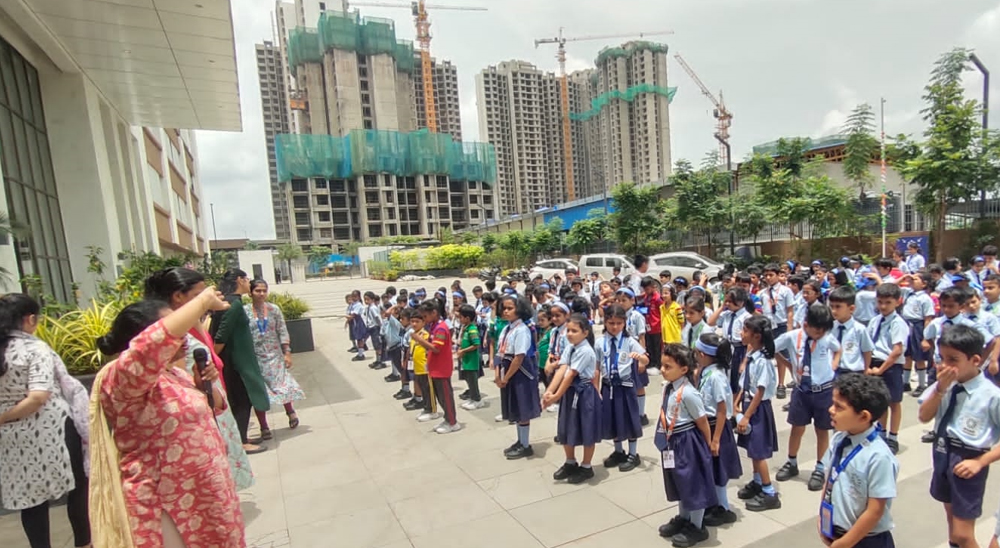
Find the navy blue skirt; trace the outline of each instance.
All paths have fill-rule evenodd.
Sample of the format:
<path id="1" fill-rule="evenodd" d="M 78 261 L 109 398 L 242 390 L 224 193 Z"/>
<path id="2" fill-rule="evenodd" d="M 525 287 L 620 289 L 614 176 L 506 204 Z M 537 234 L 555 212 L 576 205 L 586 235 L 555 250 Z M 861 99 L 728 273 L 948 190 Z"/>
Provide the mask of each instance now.
<path id="1" fill-rule="evenodd" d="M 635 386 L 613 386 L 609 383 L 603 383 L 601 393 L 602 397 L 601 404 L 602 415 L 601 419 L 602 431 L 602 438 L 606 440 L 622 441 L 636 439 L 642 436 L 642 427 L 640 421 L 641 412 L 638 406 L 638 399 Z"/>
<path id="2" fill-rule="evenodd" d="M 501 388 L 501 412 L 503 419 L 520 423 L 527 422 L 540 416 L 541 410 L 541 405 L 536 381 L 530 377 L 518 371 L 510 380 L 505 387 Z"/>
<path id="3" fill-rule="evenodd" d="M 751 430 L 750 434 L 739 434 L 737 438 L 737 445 L 745 449 L 749 458 L 753 460 L 768 460 L 778 449 L 778 443 L 775 420 L 770 400 L 762 400 L 758 406 L 756 411 L 750 419 Z"/>
<path id="4" fill-rule="evenodd" d="M 583 380 L 577 378 L 561 399 L 560 404 L 557 428 L 557 433 L 562 444 L 568 446 L 587 446 L 594 445 L 601 441 L 601 405 L 597 389 L 589 379 Z"/>
<path id="5" fill-rule="evenodd" d="M 366 339 L 368 335 L 368 329 L 364 322 L 364 320 L 360 318 L 352 318 L 350 325 L 350 330 L 352 341 L 362 341 Z"/>
<path id="6" fill-rule="evenodd" d="M 725 487 L 730 480 L 739 478 L 742 474 L 742 466 L 738 452 L 734 433 L 731 424 L 729 420 L 723 420 L 724 425 L 720 441 L 719 456 L 713 456 L 713 470 L 715 485 L 721 487 Z M 710 419 L 710 430 L 714 432 L 715 424 L 715 419 Z"/>
<path id="7" fill-rule="evenodd" d="M 634 374 L 636 388 L 644 388 L 649 385 L 650 381 L 649 374 L 645 371 L 640 372 L 639 373 L 637 369 Z"/>
<path id="8" fill-rule="evenodd" d="M 703 435 L 697 428 L 672 434 L 668 441 L 668 448 L 674 452 L 675 469 L 663 469 L 664 482 L 667 500 L 672 502 L 678 500 L 685 510 L 691 511 L 708 508 L 718 504 L 714 483 L 711 453 Z"/>

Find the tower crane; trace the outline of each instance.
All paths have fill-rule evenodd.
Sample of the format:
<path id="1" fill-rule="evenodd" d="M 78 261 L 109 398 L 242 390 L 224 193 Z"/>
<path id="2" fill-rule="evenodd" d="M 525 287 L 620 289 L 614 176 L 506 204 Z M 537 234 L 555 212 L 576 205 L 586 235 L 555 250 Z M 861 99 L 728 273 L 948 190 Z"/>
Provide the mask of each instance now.
<path id="1" fill-rule="evenodd" d="M 557 36 L 553 38 L 536 39 L 534 43 L 536 48 L 543 44 L 557 44 L 556 58 L 559 62 L 561 83 L 560 96 L 563 115 L 563 147 L 568 201 L 575 200 L 575 195 L 571 134 L 571 127 L 569 113 L 569 102 L 568 79 L 565 68 L 566 60 L 565 44 L 569 42 L 638 37 L 673 34 L 673 31 L 657 31 L 653 32 L 586 36 L 570 38 L 563 37 L 563 29 L 561 26 Z"/>
<path id="2" fill-rule="evenodd" d="M 421 58 L 421 68 L 426 114 L 426 124 L 429 131 L 436 133 L 438 128 L 433 83 L 433 74 L 430 51 L 431 37 L 430 30 L 431 24 L 429 20 L 427 9 L 440 10 L 487 11 L 486 7 L 440 5 L 426 4 L 424 0 L 418 0 L 408 4 L 389 2 L 350 2 L 351 5 L 358 6 L 394 8 L 409 8 L 414 18 L 416 30 L 416 40 L 419 45 L 419 50 Z M 345 0 L 343 5 L 345 14 L 349 7 L 349 2 Z"/>
<path id="3" fill-rule="evenodd" d="M 717 122 L 717 129 L 714 136 L 719 141 L 720 151 L 719 158 L 721 162 L 724 162 L 728 169 L 731 165 L 731 152 L 729 146 L 729 130 L 733 116 L 724 103 L 722 91 L 720 91 L 717 99 L 686 62 L 680 54 L 675 54 L 675 58 L 678 62 L 704 94 L 714 105 L 713 115 Z"/>

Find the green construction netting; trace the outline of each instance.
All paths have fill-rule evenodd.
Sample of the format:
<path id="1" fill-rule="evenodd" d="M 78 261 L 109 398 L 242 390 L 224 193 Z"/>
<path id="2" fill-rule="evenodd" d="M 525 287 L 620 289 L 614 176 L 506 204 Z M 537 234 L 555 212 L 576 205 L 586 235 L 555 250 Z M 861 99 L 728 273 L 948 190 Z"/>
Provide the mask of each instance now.
<path id="1" fill-rule="evenodd" d="M 818 138 L 805 138 L 806 150 L 809 151 L 843 144 L 847 142 L 847 137 L 840 135 L 830 135 Z M 758 154 L 774 156 L 777 152 L 779 140 L 773 141 L 754 146 L 752 149 L 753 154 Z"/>
<path id="2" fill-rule="evenodd" d="M 380 18 L 363 18 L 361 28 L 360 26 L 361 48 L 360 52 L 366 55 L 387 54 L 394 54 L 396 47 L 396 38 L 394 26 L 394 21 Z"/>
<path id="3" fill-rule="evenodd" d="M 325 135 L 297 135 L 279 134 L 276 138 L 276 156 L 279 181 L 288 181 L 292 178 L 320 177 L 335 178 L 354 177 L 364 173 L 386 173 L 402 176 L 411 176 L 421 174 L 447 174 L 452 180 L 481 181 L 491 184 L 496 183 L 496 163 L 494 146 L 487 143 L 455 143 L 448 134 L 431 133 L 425 130 L 408 133 L 372 130 L 355 130 L 345 137 Z"/>
<path id="4" fill-rule="evenodd" d="M 649 50 L 655 53 L 662 53 L 666 54 L 669 47 L 665 44 L 646 41 L 633 41 L 627 43 L 621 47 L 610 47 L 602 49 L 595 60 L 595 64 L 599 66 L 609 58 L 621 58 L 631 56 L 634 52 L 644 50 Z"/>
<path id="5" fill-rule="evenodd" d="M 405 40 L 398 40 L 393 55 L 396 61 L 397 69 L 402 72 L 410 73 L 415 72 L 417 63 L 415 56 L 415 51 L 413 42 Z"/>
<path id="6" fill-rule="evenodd" d="M 358 51 L 361 43 L 360 29 L 362 25 L 359 15 L 355 12 L 346 13 L 325 11 L 320 14 L 318 25 L 321 47 L 323 51 L 334 49 Z"/>
<path id="7" fill-rule="evenodd" d="M 309 62 L 320 62 L 322 59 L 322 49 L 320 46 L 320 39 L 317 30 L 298 27 L 289 32 L 288 47 L 288 58 L 289 66 L 295 67 L 301 64 Z"/>
<path id="8" fill-rule="evenodd" d="M 613 99 L 617 99 L 631 102 L 639 95 L 648 93 L 652 93 L 664 96 L 671 102 L 677 91 L 677 87 L 667 87 L 657 86 L 647 83 L 643 83 L 626 89 L 625 91 L 617 90 L 613 90 L 602 94 L 593 99 L 591 103 L 591 109 L 584 112 L 574 113 L 570 113 L 570 119 L 576 121 L 586 121 L 598 115 L 602 109 L 608 105 Z"/>

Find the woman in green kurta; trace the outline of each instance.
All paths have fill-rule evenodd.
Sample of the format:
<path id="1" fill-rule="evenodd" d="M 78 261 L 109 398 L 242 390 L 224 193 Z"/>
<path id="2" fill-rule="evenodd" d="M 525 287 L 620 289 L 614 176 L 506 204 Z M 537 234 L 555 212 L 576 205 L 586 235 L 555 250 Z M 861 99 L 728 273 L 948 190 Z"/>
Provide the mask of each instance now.
<path id="1" fill-rule="evenodd" d="M 265 450 L 258 439 L 248 440 L 247 433 L 252 408 L 264 412 L 269 411 L 270 405 L 265 382 L 261 374 L 254 348 L 249 319 L 242 304 L 242 295 L 249 294 L 250 282 L 246 272 L 238 269 L 231 269 L 226 271 L 218 286 L 231 306 L 228 310 L 215 313 L 212 323 L 212 329 L 216 350 L 224 365 L 223 374 L 226 385 L 228 401 L 236 420 L 244 448 L 249 455 Z"/>

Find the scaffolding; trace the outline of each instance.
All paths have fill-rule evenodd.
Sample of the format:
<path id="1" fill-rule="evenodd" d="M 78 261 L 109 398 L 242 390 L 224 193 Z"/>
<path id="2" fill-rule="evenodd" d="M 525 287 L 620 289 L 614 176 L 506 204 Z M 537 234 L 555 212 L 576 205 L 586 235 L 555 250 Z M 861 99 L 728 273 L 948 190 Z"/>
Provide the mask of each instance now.
<path id="1" fill-rule="evenodd" d="M 329 178 L 352 178 L 367 173 L 385 173 L 401 176 L 410 176 L 426 174 L 445 175 L 456 181 L 480 181 L 494 185 L 497 176 L 495 150 L 491 143 L 455 143 L 449 135 L 422 130 L 408 133 L 374 130 L 355 130 L 345 137 L 310 134 L 280 134 L 276 136 L 276 158 L 279 181 L 286 182 L 294 178 L 324 177 Z"/>
<path id="2" fill-rule="evenodd" d="M 306 63 L 319 63 L 322 59 L 322 50 L 319 35 L 316 29 L 308 29 L 301 26 L 291 30 L 289 34 L 288 45 L 288 59 L 289 65 L 294 67 Z"/>

